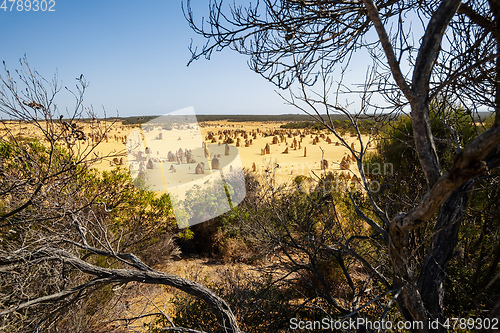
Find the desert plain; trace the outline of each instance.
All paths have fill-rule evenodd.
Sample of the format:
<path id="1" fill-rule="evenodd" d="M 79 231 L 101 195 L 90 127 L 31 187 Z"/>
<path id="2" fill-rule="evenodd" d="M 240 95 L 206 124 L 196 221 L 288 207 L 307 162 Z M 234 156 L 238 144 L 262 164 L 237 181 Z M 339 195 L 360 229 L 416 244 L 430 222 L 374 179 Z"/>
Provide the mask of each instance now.
<path id="1" fill-rule="evenodd" d="M 292 129 L 280 128 L 288 122 L 275 121 L 255 122 L 251 121 L 239 122 L 225 120 L 219 121 L 206 121 L 173 126 L 167 129 L 155 124 L 125 125 L 120 121 L 96 121 L 77 122 L 74 126 L 84 133 L 86 139 L 78 142 L 80 149 L 84 150 L 99 142 L 88 158 L 97 160 L 92 166 L 101 171 L 110 170 L 120 165 L 128 169 L 133 177 L 137 177 L 140 171 L 146 172 L 150 189 L 159 192 L 181 192 L 198 181 L 205 181 L 211 177 L 217 178 L 219 171 L 244 168 L 262 176 L 272 173 L 276 181 L 283 182 L 291 181 L 299 175 L 313 178 L 327 172 L 341 173 L 350 178 L 358 174 L 349 150 L 341 144 L 340 140 L 327 130 L 316 130 L 308 128 Z M 4 121 L 0 131 L 0 135 L 7 135 L 31 137 L 43 137 L 41 131 L 31 124 Z M 361 147 L 358 137 L 348 133 L 341 138 L 353 149 L 358 152 Z M 364 134 L 361 138 L 366 149 L 373 149 L 374 145 L 373 139 Z"/>

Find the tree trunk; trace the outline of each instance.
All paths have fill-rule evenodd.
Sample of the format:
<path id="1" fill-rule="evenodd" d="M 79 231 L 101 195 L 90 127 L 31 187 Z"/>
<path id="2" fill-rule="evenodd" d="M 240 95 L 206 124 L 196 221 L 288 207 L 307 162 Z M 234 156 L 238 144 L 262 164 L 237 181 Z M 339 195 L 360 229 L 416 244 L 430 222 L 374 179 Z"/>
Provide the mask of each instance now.
<path id="1" fill-rule="evenodd" d="M 468 190 L 471 188 L 473 181 L 469 180 L 451 194 L 439 211 L 437 222 L 434 229 L 434 234 L 424 263 L 421 272 L 418 283 L 418 288 L 424 304 L 429 316 L 432 320 L 437 319 L 442 322 L 443 309 L 445 272 L 447 264 L 452 257 L 455 248 L 458 241 L 458 237 L 461 219 L 467 204 L 468 198 Z M 434 332 L 443 332 L 445 328 L 439 328 Z"/>
<path id="2" fill-rule="evenodd" d="M 411 262 L 414 248 L 409 243 L 409 231 L 400 229 L 397 222 L 400 217 L 396 217 L 391 225 L 389 251 L 392 260 L 395 275 L 394 284 L 402 289 L 397 301 L 399 308 L 406 321 L 419 321 L 423 322 L 423 328 L 413 329 L 414 332 L 439 332 L 444 331 L 441 327 L 435 330 L 429 329 L 429 320 L 442 319 L 444 291 L 445 268 L 451 258 L 457 243 L 461 217 L 467 204 L 467 194 L 474 181 L 469 180 L 453 192 L 440 209 L 435 227 L 435 234 L 431 242 L 426 259 L 421 269 L 421 273 L 417 280 L 414 266 Z"/>
<path id="3" fill-rule="evenodd" d="M 400 311 L 406 321 L 422 321 L 424 325 L 424 330 L 412 330 L 416 332 L 426 332 L 427 322 L 426 310 L 423 303 L 412 271 L 410 262 L 412 254 L 412 249 L 409 242 L 409 232 L 400 228 L 397 220 L 403 217 L 401 215 L 395 217 L 390 226 L 389 231 L 389 254 L 393 265 L 394 275 L 394 287 L 401 288 L 400 293 L 396 301 Z"/>

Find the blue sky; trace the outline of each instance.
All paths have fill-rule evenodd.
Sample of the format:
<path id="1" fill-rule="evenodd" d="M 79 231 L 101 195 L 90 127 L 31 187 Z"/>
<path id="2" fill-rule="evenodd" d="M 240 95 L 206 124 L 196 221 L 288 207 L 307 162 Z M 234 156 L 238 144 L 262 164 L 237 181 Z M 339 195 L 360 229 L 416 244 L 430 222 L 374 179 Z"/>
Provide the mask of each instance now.
<path id="1" fill-rule="evenodd" d="M 74 88 L 76 77 L 83 73 L 90 83 L 85 100 L 87 104 L 92 104 L 95 110 L 102 114 L 103 106 L 109 116 L 124 116 L 153 114 L 160 115 L 193 105 L 197 114 L 270 114 L 301 113 L 294 108 L 286 105 L 276 93 L 274 86 L 248 68 L 245 57 L 229 50 L 215 54 L 210 61 L 201 59 L 186 67 L 191 55 L 188 49 L 192 37 L 198 46 L 203 42 L 191 30 L 183 17 L 180 0 L 156 1 L 136 1 L 56 0 L 55 12 L 34 12 L 0 11 L 0 29 L 2 36 L 0 47 L 0 60 L 5 60 L 9 69 L 19 68 L 19 58 L 27 55 L 30 65 L 46 77 L 51 77 L 56 70 L 63 85 Z M 206 12 L 207 1 L 195 0 L 195 14 Z M 59 101 L 60 104 L 73 105 L 67 92 Z M 364 77 L 364 68 L 360 74 Z"/>

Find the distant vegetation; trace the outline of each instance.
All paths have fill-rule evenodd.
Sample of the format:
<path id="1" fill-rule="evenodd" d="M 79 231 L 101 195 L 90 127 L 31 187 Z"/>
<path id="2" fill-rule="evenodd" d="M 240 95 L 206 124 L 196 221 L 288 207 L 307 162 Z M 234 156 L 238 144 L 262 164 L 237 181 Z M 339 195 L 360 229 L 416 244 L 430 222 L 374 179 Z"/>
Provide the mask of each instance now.
<path id="1" fill-rule="evenodd" d="M 281 115 L 196 115 L 196 117 L 199 122 L 208 121 L 220 121 L 225 120 L 229 122 L 264 122 L 268 121 L 279 122 L 290 122 L 302 124 L 305 126 L 303 127 L 282 127 L 285 128 L 308 128 L 307 124 L 314 124 L 316 123 L 311 116 L 303 114 L 283 114 Z M 108 120 L 113 120 L 122 121 L 123 125 L 138 125 L 146 123 L 156 118 L 161 117 L 161 115 L 153 115 L 149 116 L 116 117 L 106 119 Z M 342 123 L 342 127 L 347 127 L 348 121 L 347 117 L 344 115 L 330 115 L 330 119 L 335 123 L 339 122 Z M 493 112 L 479 112 L 474 115 L 474 120 L 479 121 L 492 116 Z M 322 119 L 327 119 L 326 115 L 322 115 Z M 82 121 L 88 121 L 88 119 L 82 119 Z M 370 121 L 372 120 L 366 119 L 362 121 Z M 300 126 L 298 125 L 288 125 L 291 126 Z"/>
<path id="2" fill-rule="evenodd" d="M 138 116 L 134 117 L 118 118 L 116 118 L 122 120 L 123 125 L 136 125 L 146 123 L 158 117 L 159 116 Z"/>
<path id="3" fill-rule="evenodd" d="M 311 129 L 320 130 L 327 128 L 323 125 L 324 124 L 307 121 L 305 122 L 293 122 L 281 125 L 280 128 L 287 129 L 303 129 L 307 128 Z"/>
<path id="4" fill-rule="evenodd" d="M 197 116 L 199 121 L 205 121 L 226 120 L 230 122 L 253 122 L 251 121 L 260 122 L 270 121 L 279 122 L 289 122 L 287 121 L 300 122 L 311 121 L 312 117 L 308 115 L 300 114 L 284 114 L 282 115 L 203 115 Z M 331 119 L 346 119 L 345 117 L 340 115 L 336 115 Z"/>
<path id="5" fill-rule="evenodd" d="M 272 122 L 311 122 L 312 118 L 310 116 L 301 114 L 286 114 L 284 115 L 196 115 L 197 121 L 201 122 L 206 121 L 220 121 L 225 120 L 229 122 Z M 161 116 L 156 115 L 154 116 L 144 116 L 122 117 L 113 118 L 110 120 L 120 120 L 125 125 L 137 125 L 146 123 Z M 340 115 L 331 116 L 332 120 L 347 120 L 346 116 Z"/>
<path id="6" fill-rule="evenodd" d="M 282 129 L 302 129 L 306 128 L 316 130 L 320 130 L 325 129 L 325 126 L 315 121 L 309 115 L 302 115 L 289 114 L 285 115 L 197 115 L 196 118 L 198 122 L 210 121 L 220 121 L 224 120 L 230 122 L 290 122 L 281 126 Z M 341 133 L 346 133 L 355 134 L 354 128 L 345 115 L 332 115 L 331 118 L 336 129 Z M 135 116 L 137 117 L 115 118 L 112 120 L 121 120 L 124 125 L 138 125 L 150 122 L 154 122 L 154 119 L 160 116 Z M 361 134 L 369 134 L 371 127 L 372 129 L 375 121 L 368 119 L 359 120 Z M 322 115 L 324 119 L 326 116 Z"/>
<path id="7" fill-rule="evenodd" d="M 322 130 L 327 128 L 322 124 L 317 122 L 309 121 L 302 121 L 298 122 L 292 122 L 279 126 L 284 129 L 305 129 L 305 128 L 317 130 Z M 340 120 L 333 120 L 333 125 L 337 131 L 343 135 L 346 133 L 352 134 L 356 134 L 355 129 L 349 120 L 345 118 Z M 374 127 L 375 123 L 374 121 L 366 119 L 362 120 L 359 120 L 359 129 L 362 134 L 369 134 L 371 129 Z"/>

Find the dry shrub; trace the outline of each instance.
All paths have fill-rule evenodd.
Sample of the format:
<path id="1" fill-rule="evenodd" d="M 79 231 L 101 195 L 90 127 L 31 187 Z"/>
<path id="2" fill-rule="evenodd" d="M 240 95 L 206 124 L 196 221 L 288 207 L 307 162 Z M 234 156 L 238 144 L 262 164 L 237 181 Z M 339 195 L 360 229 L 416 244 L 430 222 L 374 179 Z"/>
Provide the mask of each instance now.
<path id="1" fill-rule="evenodd" d="M 243 240 L 239 238 L 225 238 L 223 244 L 220 249 L 220 259 L 225 263 L 235 262 L 252 263 L 254 262 L 256 257 L 255 253 L 251 250 Z"/>
<path id="2" fill-rule="evenodd" d="M 308 317 L 309 310 L 292 305 L 289 286 L 272 284 L 273 277 L 267 273 L 249 269 L 244 265 L 236 265 L 218 271 L 217 282 L 206 283 L 208 287 L 224 298 L 235 311 L 236 316 L 242 330 L 247 333 L 274 332 L 286 332 L 289 326 L 288 319 L 300 314 L 301 317 Z M 187 327 L 194 327 L 207 332 L 225 332 L 216 323 L 213 315 L 204 302 L 191 296 L 177 292 L 175 298 L 172 302 L 175 309 L 172 319 L 176 325 Z M 166 324 L 164 319 L 159 318 L 160 327 Z"/>
<path id="3" fill-rule="evenodd" d="M 327 284 L 333 296 L 339 299 L 347 301 L 352 298 L 351 289 L 348 284 L 345 276 L 341 268 L 336 260 L 330 258 L 328 259 L 323 259 L 316 261 L 315 271 L 311 265 L 311 269 L 301 271 L 299 277 L 296 282 L 297 288 L 299 292 L 307 297 L 315 297 L 325 289 L 325 287 L 322 283 L 322 279 Z"/>
<path id="4" fill-rule="evenodd" d="M 151 242 L 149 246 L 139 253 L 142 259 L 147 265 L 152 266 L 165 263 L 175 258 L 180 256 L 181 252 L 179 247 L 176 243 L 175 239 L 175 235 L 172 233 L 165 233 L 160 235 L 158 239 Z"/>

